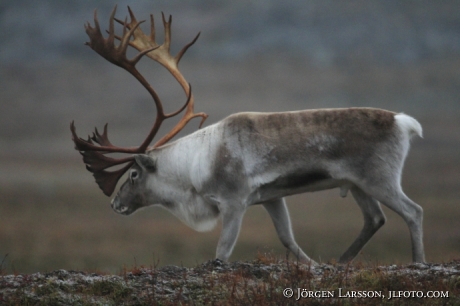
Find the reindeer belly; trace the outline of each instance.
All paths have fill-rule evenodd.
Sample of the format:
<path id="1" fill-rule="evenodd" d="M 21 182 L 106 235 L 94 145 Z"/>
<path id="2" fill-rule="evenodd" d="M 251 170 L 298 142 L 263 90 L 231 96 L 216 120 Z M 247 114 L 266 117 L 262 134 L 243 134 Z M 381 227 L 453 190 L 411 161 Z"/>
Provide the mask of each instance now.
<path id="1" fill-rule="evenodd" d="M 289 173 L 284 173 L 280 175 L 272 175 L 271 179 L 267 180 L 258 187 L 251 195 L 254 203 L 260 203 L 272 199 L 307 192 L 311 192 L 335 188 L 343 185 L 343 181 L 332 178 L 329 173 L 323 170 L 309 170 L 307 171 L 301 171 Z"/>

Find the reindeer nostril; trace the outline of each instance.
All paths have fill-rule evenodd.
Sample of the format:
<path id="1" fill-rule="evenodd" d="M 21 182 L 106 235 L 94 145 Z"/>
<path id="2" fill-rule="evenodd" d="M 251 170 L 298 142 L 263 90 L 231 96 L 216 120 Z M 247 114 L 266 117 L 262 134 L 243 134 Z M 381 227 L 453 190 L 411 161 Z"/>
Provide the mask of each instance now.
<path id="1" fill-rule="evenodd" d="M 114 197 L 111 201 L 111 207 L 114 208 L 118 205 L 119 199 L 118 201 L 118 196 Z"/>

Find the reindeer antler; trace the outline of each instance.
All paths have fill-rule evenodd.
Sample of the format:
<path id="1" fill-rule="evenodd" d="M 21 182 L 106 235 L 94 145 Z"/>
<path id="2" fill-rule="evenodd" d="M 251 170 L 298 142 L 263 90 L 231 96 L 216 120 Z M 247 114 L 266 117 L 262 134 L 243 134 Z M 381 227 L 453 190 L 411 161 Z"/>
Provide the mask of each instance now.
<path id="1" fill-rule="evenodd" d="M 73 121 L 70 127 L 75 147 L 83 156 L 83 160 L 89 171 L 93 173 L 97 183 L 107 197 L 112 194 L 120 177 L 130 168 L 135 157 L 113 158 L 106 156 L 107 153 L 129 153 L 133 154 L 146 152 L 150 144 L 157 133 L 163 121 L 177 115 L 187 108 L 181 120 L 164 136 L 152 148 L 156 148 L 167 142 L 183 129 L 190 120 L 196 117 L 203 117 L 199 127 L 208 116 L 204 113 L 194 113 L 194 102 L 190 85 L 185 80 L 178 68 L 178 63 L 185 52 L 197 39 L 199 34 L 174 57 L 170 53 L 170 37 L 171 16 L 168 23 L 163 16 L 163 22 L 165 29 L 165 44 L 157 45 L 155 41 L 155 32 L 153 18 L 151 14 L 151 32 L 150 36 L 145 35 L 139 27 L 143 21 L 138 22 L 129 7 L 128 8 L 131 20 L 129 24 L 125 21 L 123 22 L 115 18 L 116 8 L 115 5 L 110 17 L 108 37 L 104 38 L 101 32 L 97 16 L 97 10 L 94 14 L 94 28 L 88 23 L 84 25 L 91 42 L 85 43 L 107 60 L 131 73 L 146 89 L 154 101 L 157 110 L 156 119 L 148 135 L 139 147 L 121 147 L 115 146 L 108 140 L 107 123 L 104 127 L 104 131 L 101 135 L 96 128 L 92 136 L 85 140 L 77 136 Z M 183 88 L 187 97 L 185 104 L 176 111 L 168 114 L 164 112 L 161 100 L 153 88 L 138 71 L 135 66 L 144 55 L 146 55 L 161 64 L 173 75 Z M 126 53 L 129 45 L 140 51 L 134 58 L 128 59 Z M 114 20 L 122 24 L 123 28 L 122 36 L 115 35 Z M 105 169 L 125 163 L 129 163 L 118 171 L 106 171 Z M 115 38 L 121 41 L 118 46 L 114 43 Z"/>
<path id="2" fill-rule="evenodd" d="M 125 25 L 132 31 L 133 40 L 128 41 L 129 45 L 141 52 L 151 49 L 156 51 L 146 53 L 146 56 L 161 64 L 172 74 L 182 87 L 186 95 L 191 97 L 187 107 L 187 109 L 179 123 L 168 133 L 153 146 L 156 147 L 160 146 L 172 138 L 192 119 L 196 117 L 202 117 L 199 127 L 201 127 L 208 115 L 204 113 L 194 113 L 194 99 L 192 94 L 190 85 L 185 79 L 179 70 L 178 65 L 182 57 L 185 53 L 197 40 L 201 33 L 198 33 L 192 41 L 183 47 L 181 51 L 176 56 L 172 56 L 170 52 L 172 15 L 170 15 L 167 22 L 162 12 L 162 19 L 165 33 L 164 36 L 164 43 L 160 45 L 156 43 L 156 33 L 154 23 L 154 18 L 152 14 L 150 16 L 150 35 L 147 35 L 137 26 L 138 22 L 129 6 L 128 9 L 131 19 L 129 24 L 120 20 L 115 18 L 118 23 Z M 121 41 L 123 37 L 114 36 Z"/>

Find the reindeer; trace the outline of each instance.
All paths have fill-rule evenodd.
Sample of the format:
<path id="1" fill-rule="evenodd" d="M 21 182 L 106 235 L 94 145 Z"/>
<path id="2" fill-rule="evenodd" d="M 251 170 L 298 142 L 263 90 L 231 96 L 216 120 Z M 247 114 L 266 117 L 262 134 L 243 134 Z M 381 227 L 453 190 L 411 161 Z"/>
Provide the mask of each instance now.
<path id="1" fill-rule="evenodd" d="M 141 208 L 156 205 L 167 209 L 189 226 L 198 231 L 211 230 L 221 217 L 222 229 L 215 257 L 225 261 L 229 259 L 237 239 L 245 211 L 252 205 L 261 204 L 268 211 L 282 244 L 301 261 L 316 265 L 299 247 L 294 238 L 288 210 L 284 198 L 289 195 L 338 188 L 343 198 L 350 190 L 364 216 L 364 226 L 356 239 L 340 258 L 339 263 L 350 262 L 384 223 L 386 219 L 380 205 L 382 203 L 401 216 L 407 224 L 411 235 L 413 262 L 425 262 L 422 232 L 423 209 L 403 193 L 401 186 L 401 174 L 412 136 L 422 136 L 422 127 L 415 119 L 405 114 L 370 108 L 319 109 L 272 113 L 247 112 L 234 114 L 212 125 L 201 128 L 207 114 L 194 112 L 194 100 L 190 86 L 177 67 L 185 52 L 198 38 L 200 33 L 174 57 L 170 54 L 171 28 L 171 15 L 167 21 L 162 14 L 166 40 L 160 46 L 155 42 L 154 16 L 150 16 L 150 35 L 145 35 L 129 6 L 130 22 L 115 19 L 116 6 L 111 13 L 107 39 L 102 36 L 95 10 L 93 28 L 88 22 L 85 27 L 90 40 L 87 44 L 105 59 L 131 73 L 146 89 L 154 101 L 157 110 L 156 119 L 148 135 L 139 147 L 118 147 L 109 142 L 106 124 L 102 135 L 97 130 L 86 140 L 78 138 L 73 121 L 71 125 L 72 138 L 86 165 L 105 195 L 111 196 L 119 179 L 127 171 L 128 177 L 111 203 L 113 211 L 127 216 Z M 185 104 L 175 112 L 167 114 L 157 93 L 139 72 L 135 66 L 144 55 L 165 67 L 182 87 L 187 97 Z M 170 131 L 152 146 L 150 144 L 164 121 L 185 111 L 183 117 Z M 202 118 L 199 130 L 175 141 L 168 143 L 190 120 L 198 117 Z M 129 46 L 140 51 L 133 59 L 128 59 L 126 53 Z M 114 20 L 123 25 L 122 36 L 115 35 Z M 123 158 L 114 158 L 107 155 L 114 152 L 131 154 Z M 109 167 L 127 164 L 116 171 L 105 171 Z"/>

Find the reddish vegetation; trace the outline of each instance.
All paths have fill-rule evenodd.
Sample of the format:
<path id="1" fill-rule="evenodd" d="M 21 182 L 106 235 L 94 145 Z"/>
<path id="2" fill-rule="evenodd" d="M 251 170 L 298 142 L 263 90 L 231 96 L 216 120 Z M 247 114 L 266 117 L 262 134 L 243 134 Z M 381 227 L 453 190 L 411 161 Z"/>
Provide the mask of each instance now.
<path id="1" fill-rule="evenodd" d="M 194 268 L 167 266 L 160 268 L 135 267 L 116 276 L 102 274 L 60 270 L 49 273 L 38 273 L 26 275 L 8 275 L 0 276 L 0 301 L 2 305 L 40 305 L 45 304 L 64 305 L 100 304 L 151 305 L 290 305 L 295 303 L 321 305 L 345 304 L 364 305 L 373 305 L 377 302 L 386 305 L 414 304 L 453 305 L 460 302 L 460 261 L 456 260 L 446 264 L 421 264 L 401 266 L 394 265 L 388 266 L 362 267 L 358 265 L 342 266 L 334 266 L 323 265 L 315 269 L 293 262 L 259 256 L 258 260 L 251 262 L 240 262 L 226 263 L 216 260 L 207 262 Z M 291 288 L 293 296 L 289 298 L 285 297 L 287 288 Z"/>

